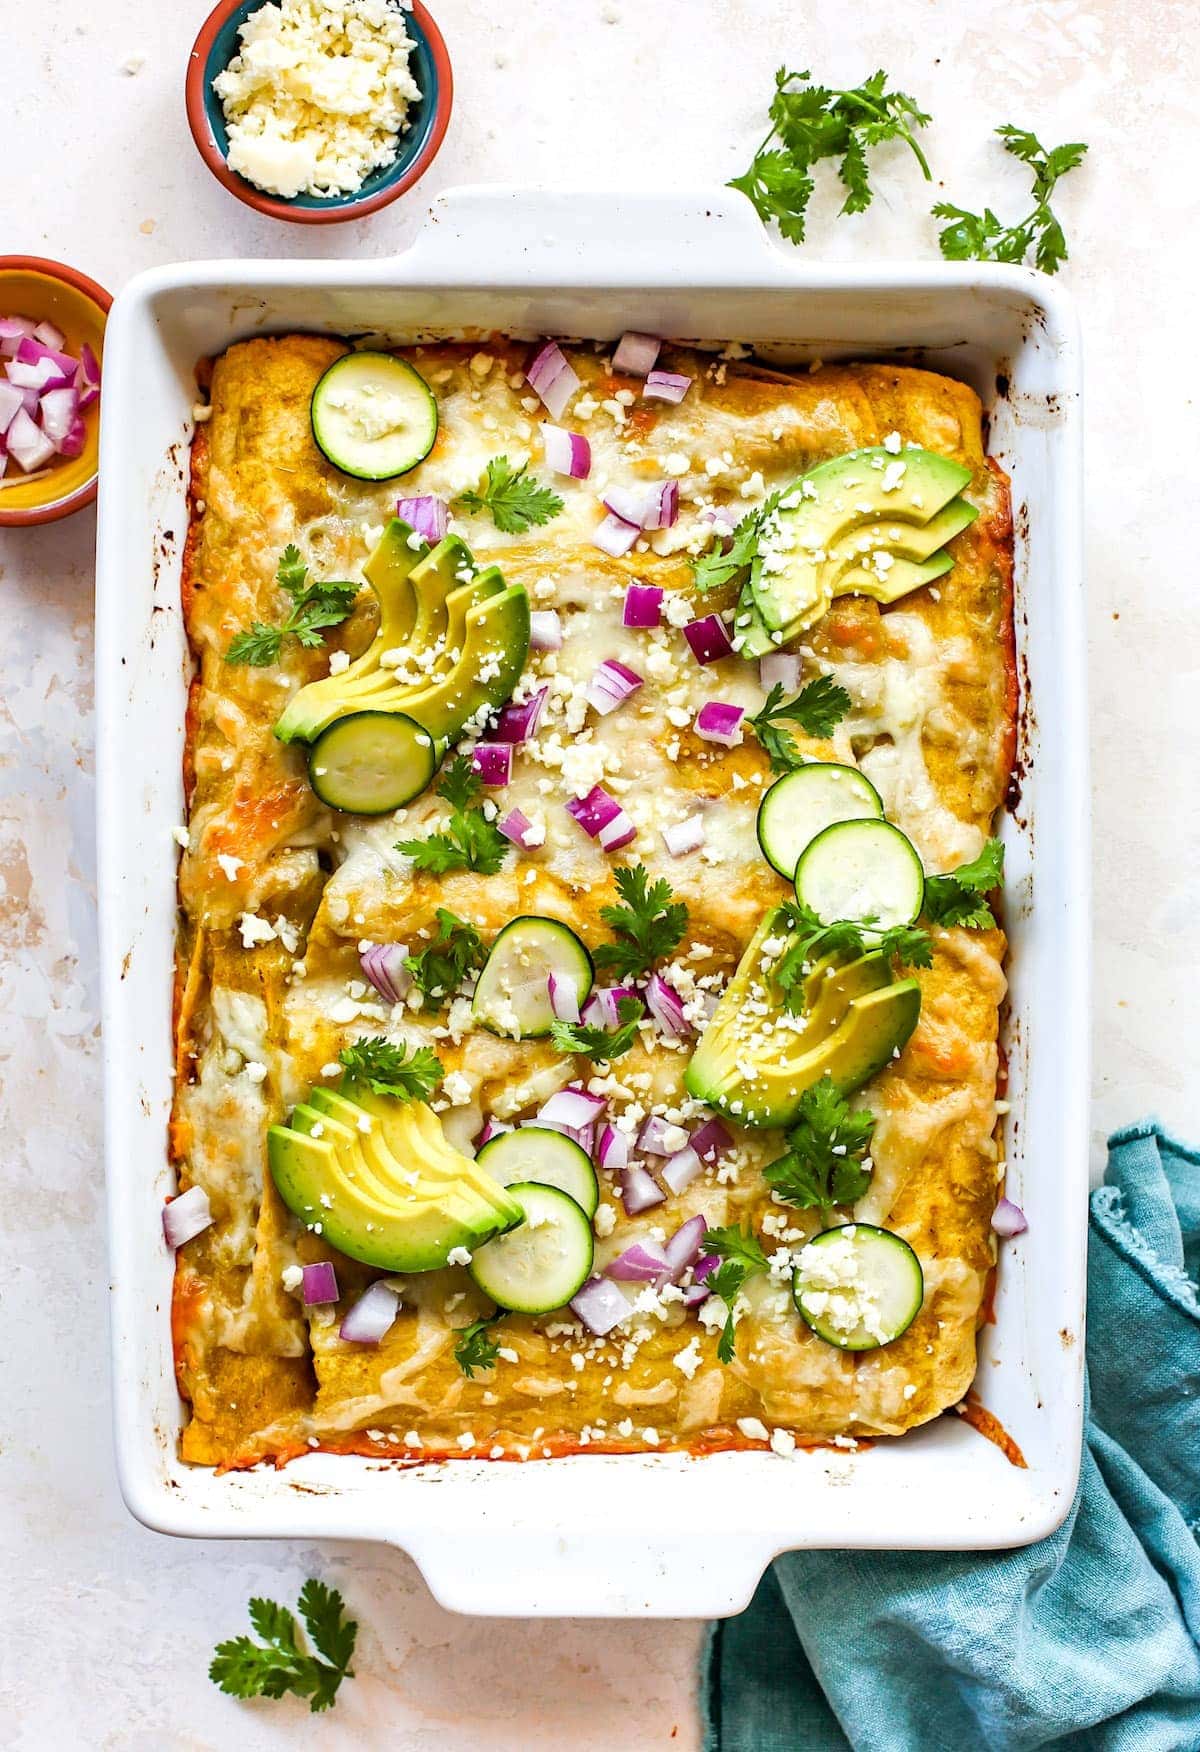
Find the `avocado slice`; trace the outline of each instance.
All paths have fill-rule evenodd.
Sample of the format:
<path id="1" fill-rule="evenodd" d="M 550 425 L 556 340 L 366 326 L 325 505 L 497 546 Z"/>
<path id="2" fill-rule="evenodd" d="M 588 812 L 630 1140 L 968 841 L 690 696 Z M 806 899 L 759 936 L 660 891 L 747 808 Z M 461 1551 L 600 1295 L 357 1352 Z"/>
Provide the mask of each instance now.
<path id="1" fill-rule="evenodd" d="M 895 456 L 880 446 L 846 454 L 812 469 L 786 492 L 771 522 L 774 532 L 765 564 L 756 567 L 752 579 L 753 599 L 768 631 L 788 630 L 788 636 L 814 623 L 826 612 L 834 594 L 828 559 L 829 551 L 865 524 L 927 524 L 957 496 L 972 478 L 968 469 L 934 452 L 913 448 Z"/>
<path id="2" fill-rule="evenodd" d="M 416 599 L 409 576 L 429 551 L 426 543 L 418 538 L 406 521 L 393 517 L 363 568 L 364 576 L 377 597 L 380 610 L 380 623 L 371 645 L 339 675 L 324 677 L 297 690 L 275 727 L 275 734 L 283 743 L 298 739 L 310 740 L 317 732 L 311 728 L 328 700 L 346 701 L 345 711 L 361 709 L 353 703 L 387 680 L 379 665 L 382 652 L 408 643 L 416 618 Z"/>
<path id="3" fill-rule="evenodd" d="M 445 640 L 447 625 L 447 599 L 455 588 L 469 582 L 475 570 L 470 548 L 457 536 L 447 536 L 412 569 L 409 580 L 416 599 L 416 616 L 408 641 L 417 650 L 428 649 Z"/>
<path id="4" fill-rule="evenodd" d="M 899 522 L 887 516 L 860 526 L 854 532 L 839 539 L 828 549 L 826 565 L 834 571 L 834 595 L 843 593 L 841 579 L 845 571 L 857 568 L 874 552 L 887 551 L 896 559 L 920 562 L 927 560 L 978 519 L 980 511 L 961 496 L 957 496 L 924 525 Z"/>

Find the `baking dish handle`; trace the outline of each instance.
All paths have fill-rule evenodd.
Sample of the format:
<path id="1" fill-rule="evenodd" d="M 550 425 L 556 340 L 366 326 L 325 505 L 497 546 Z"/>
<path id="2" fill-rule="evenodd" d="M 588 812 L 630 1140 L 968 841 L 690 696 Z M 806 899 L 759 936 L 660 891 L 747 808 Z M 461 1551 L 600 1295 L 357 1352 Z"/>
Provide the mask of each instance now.
<path id="1" fill-rule="evenodd" d="M 669 259 L 681 285 L 729 284 L 729 262 L 736 259 L 740 275 L 760 283 L 764 268 L 778 271 L 783 259 L 747 201 L 732 190 L 632 192 L 537 189 L 500 184 L 466 186 L 445 191 L 431 204 L 425 224 L 404 257 L 406 278 L 416 269 L 420 278 L 463 284 L 464 269 L 482 284 L 512 277 L 540 286 L 631 286 L 661 283 L 664 259 Z"/>

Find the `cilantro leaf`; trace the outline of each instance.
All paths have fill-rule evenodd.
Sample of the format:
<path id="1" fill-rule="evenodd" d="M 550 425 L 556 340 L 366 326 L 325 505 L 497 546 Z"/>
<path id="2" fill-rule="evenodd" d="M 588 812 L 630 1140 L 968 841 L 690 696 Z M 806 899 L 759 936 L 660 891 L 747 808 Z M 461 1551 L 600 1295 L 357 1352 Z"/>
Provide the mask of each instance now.
<path id="1" fill-rule="evenodd" d="M 441 1062 L 429 1047 L 414 1048 L 410 1053 L 404 1045 L 391 1042 L 380 1035 L 363 1039 L 341 1050 L 339 1061 L 347 1074 L 347 1081 L 358 1079 L 366 1083 L 373 1093 L 402 1100 L 426 1099 L 438 1085 L 444 1073 Z"/>
<path id="2" fill-rule="evenodd" d="M 557 1021 L 551 1025 L 551 1036 L 564 1053 L 582 1053 L 595 1060 L 609 1062 L 625 1054 L 637 1038 L 639 1023 L 645 1013 L 645 1006 L 639 999 L 626 997 L 619 1000 L 617 1006 L 619 1026 L 611 1031 L 583 1024 L 573 1024 Z"/>
<path id="3" fill-rule="evenodd" d="M 455 1329 L 458 1334 L 454 1348 L 454 1357 L 462 1373 L 469 1379 L 473 1379 L 476 1370 L 487 1370 L 493 1368 L 498 1359 L 500 1346 L 490 1337 L 489 1327 L 501 1316 L 497 1314 L 487 1319 L 480 1319 L 462 1328 Z"/>
<path id="4" fill-rule="evenodd" d="M 876 1121 L 868 1110 L 852 1111 L 829 1075 L 803 1092 L 795 1124 L 787 1132 L 787 1152 L 764 1168 L 764 1178 L 778 1199 L 801 1208 L 819 1207 L 823 1215 L 835 1206 L 852 1204 L 864 1194 L 870 1182 L 870 1170 L 863 1164 Z"/>
<path id="5" fill-rule="evenodd" d="M 558 494 L 528 475 L 528 463 L 514 470 L 505 455 L 489 459 L 483 492 L 465 491 L 458 497 L 457 504 L 472 512 L 488 511 L 497 529 L 505 533 L 522 533 L 532 526 L 545 524 L 561 512 L 564 502 Z"/>
<path id="6" fill-rule="evenodd" d="M 815 912 L 797 900 L 783 902 L 778 913 L 779 927 L 788 933 L 790 942 L 770 969 L 771 981 L 784 997 L 785 1008 L 792 1014 L 804 1013 L 807 977 L 817 960 L 831 955 L 848 961 L 867 953 L 880 952 L 894 965 L 929 967 L 933 958 L 929 934 L 918 926 L 899 926 L 877 931 L 869 919 L 861 921 L 844 920 L 824 923 Z"/>
<path id="7" fill-rule="evenodd" d="M 1049 274 L 1055 273 L 1069 254 L 1061 223 L 1050 207 L 1050 198 L 1059 179 L 1081 163 L 1089 147 L 1074 141 L 1047 150 L 1033 133 L 1007 123 L 996 129 L 1008 152 L 1029 166 L 1033 173 L 1033 209 L 1015 225 L 1006 226 L 989 207 L 979 215 L 948 202 L 938 202 L 932 209 L 933 216 L 948 221 L 938 236 L 943 257 L 952 260 L 982 259 L 1010 263 L 1024 263 L 1032 248 L 1036 267 Z"/>
<path id="8" fill-rule="evenodd" d="M 437 874 L 466 869 L 492 875 L 498 871 L 511 847 L 495 825 L 481 810 L 469 807 L 479 795 L 482 785 L 469 756 L 462 755 L 455 758 L 447 768 L 437 793 L 451 805 L 451 817 L 443 830 L 425 837 L 398 841 L 395 849 L 411 859 L 417 868 Z"/>
<path id="9" fill-rule="evenodd" d="M 299 548 L 293 543 L 289 543 L 284 549 L 277 566 L 276 579 L 281 589 L 294 598 L 303 593 L 308 568 L 302 559 Z"/>
<path id="10" fill-rule="evenodd" d="M 357 584 L 342 582 L 307 582 L 307 568 L 295 544 L 287 544 L 279 560 L 276 576 L 277 584 L 293 601 L 292 612 L 280 626 L 272 627 L 257 621 L 247 630 L 235 636 L 225 654 L 225 661 L 234 665 L 265 667 L 277 661 L 285 638 L 293 635 L 303 647 L 312 649 L 324 645 L 323 630 L 341 624 L 352 612 L 358 593 Z"/>
<path id="11" fill-rule="evenodd" d="M 715 548 L 694 562 L 694 583 L 700 592 L 705 593 L 724 586 L 740 572 L 751 566 L 757 554 L 763 526 L 767 518 L 777 507 L 781 494 L 776 492 L 737 523 L 728 539 L 728 546 Z"/>
<path id="12" fill-rule="evenodd" d="M 320 1712 L 334 1704 L 342 1679 L 354 1676 L 350 1664 L 356 1643 L 357 1623 L 345 1617 L 341 1594 L 310 1578 L 300 1593 L 299 1607 L 317 1656 L 300 1651 L 297 1621 L 290 1611 L 269 1600 L 254 1597 L 249 1604 L 250 1619 L 260 1643 L 244 1635 L 218 1644 L 209 1667 L 209 1677 L 224 1693 L 240 1698 L 260 1696 L 278 1699 L 289 1693 L 309 1700 L 312 1713 Z"/>
<path id="13" fill-rule="evenodd" d="M 794 723 L 808 736 L 826 739 L 852 706 L 848 692 L 826 674 L 812 680 L 791 700 L 784 703 L 785 688 L 779 683 L 773 684 L 765 703 L 758 714 L 747 719 L 768 756 L 773 772 L 787 772 L 805 763 L 786 727 Z"/>
<path id="14" fill-rule="evenodd" d="M 669 882 L 661 878 L 650 884 L 646 868 L 642 864 L 617 868 L 614 880 L 624 905 L 606 905 L 600 909 L 600 917 L 620 940 L 598 946 L 593 958 L 597 969 L 614 972 L 622 981 L 645 973 L 677 947 L 687 929 L 688 909 L 684 902 L 675 900 Z"/>
<path id="15" fill-rule="evenodd" d="M 236 635 L 225 652 L 225 661 L 230 664 L 257 667 L 269 666 L 277 661 L 282 641 L 282 630 L 270 627 L 260 622 L 253 622 L 250 628 Z"/>
<path id="16" fill-rule="evenodd" d="M 985 896 L 1003 884 L 1004 847 L 1000 840 L 993 838 L 988 840 L 977 858 L 946 874 L 927 878 L 923 911 L 931 922 L 944 926 L 960 926 L 970 929 L 992 929 L 997 921 Z"/>
<path id="17" fill-rule="evenodd" d="M 932 175 L 914 133 L 931 120 L 907 93 L 887 90 L 887 75 L 880 69 L 858 87 L 842 91 L 812 84 L 808 70 L 796 73 L 780 67 L 769 109 L 770 130 L 746 172 L 729 184 L 747 196 L 765 223 L 775 222 L 786 239 L 797 244 L 805 241 L 807 209 L 815 186 L 811 172 L 817 162 L 834 159 L 846 194 L 840 212 L 850 214 L 866 210 L 873 198 L 867 153 L 888 140 L 901 140 L 913 152 L 927 181 Z"/>
<path id="18" fill-rule="evenodd" d="M 747 1280 L 768 1270 L 768 1261 L 756 1236 L 748 1229 L 731 1225 L 708 1230 L 704 1238 L 704 1254 L 720 1257 L 724 1263 L 706 1280 L 710 1291 L 726 1304 L 727 1315 L 717 1347 L 718 1361 L 727 1365 L 735 1356 L 736 1306 L 737 1298 Z"/>
<path id="19" fill-rule="evenodd" d="M 446 908 L 437 908 L 438 934 L 423 951 L 406 956 L 404 966 L 424 996 L 435 999 L 450 998 L 467 975 L 482 967 L 486 954 L 479 932 L 470 924 Z"/>

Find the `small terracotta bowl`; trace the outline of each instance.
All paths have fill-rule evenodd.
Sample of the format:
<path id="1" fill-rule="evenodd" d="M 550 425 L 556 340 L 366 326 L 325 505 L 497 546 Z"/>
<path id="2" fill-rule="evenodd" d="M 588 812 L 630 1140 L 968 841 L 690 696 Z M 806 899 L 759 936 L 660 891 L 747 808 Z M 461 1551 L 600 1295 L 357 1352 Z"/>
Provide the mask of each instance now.
<path id="1" fill-rule="evenodd" d="M 53 260 L 28 256 L 0 256 L 0 316 L 23 316 L 52 322 L 66 335 L 66 350 L 78 357 L 80 346 L 87 341 L 102 364 L 104 330 L 112 296 L 79 270 Z M 27 480 L 12 462 L 0 482 L 0 527 L 17 527 L 56 521 L 93 502 L 96 496 L 99 440 L 99 401 L 85 411 L 86 441 L 78 458 L 59 458 Z"/>
<path id="2" fill-rule="evenodd" d="M 287 199 L 265 193 L 230 169 L 227 161 L 228 139 L 223 110 L 211 84 L 240 50 L 239 27 L 265 0 L 220 0 L 201 28 L 190 55 L 186 79 L 186 104 L 189 127 L 202 158 L 223 186 L 250 207 L 269 216 L 294 223 L 321 224 L 361 218 L 385 206 L 413 186 L 431 164 L 440 147 L 450 119 L 453 91 L 452 71 L 444 39 L 421 0 L 414 0 L 405 11 L 406 31 L 415 44 L 409 67 L 422 96 L 409 110 L 410 125 L 401 136 L 395 158 L 375 172 L 355 193 L 321 198 L 303 194 Z"/>

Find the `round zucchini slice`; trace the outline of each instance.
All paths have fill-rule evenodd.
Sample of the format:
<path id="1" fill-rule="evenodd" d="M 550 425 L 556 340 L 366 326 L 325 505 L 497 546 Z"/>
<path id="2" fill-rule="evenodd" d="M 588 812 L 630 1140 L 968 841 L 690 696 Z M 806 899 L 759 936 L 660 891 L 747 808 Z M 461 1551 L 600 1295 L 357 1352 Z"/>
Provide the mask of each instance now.
<path id="1" fill-rule="evenodd" d="M 530 1315 L 549 1313 L 566 1305 L 581 1287 L 592 1271 L 594 1247 L 590 1218 L 570 1196 L 554 1187 L 532 1182 L 515 1182 L 508 1187 L 509 1194 L 524 1209 L 526 1221 L 476 1250 L 468 1270 L 477 1287 L 501 1308 Z"/>
<path id="2" fill-rule="evenodd" d="M 818 834 L 801 854 L 795 870 L 795 888 L 798 900 L 825 923 L 849 920 L 886 929 L 913 923 L 920 913 L 924 897 L 924 873 L 919 854 L 905 835 L 892 824 L 879 818 L 835 823 Z"/>
<path id="3" fill-rule="evenodd" d="M 764 795 L 757 816 L 757 835 L 763 854 L 779 874 L 792 881 L 800 855 L 817 835 L 835 823 L 858 819 L 884 817 L 883 804 L 876 790 L 858 769 L 834 762 L 812 762 L 780 778 Z"/>
<path id="4" fill-rule="evenodd" d="M 793 1299 L 800 1316 L 819 1337 L 838 1348 L 855 1351 L 879 1348 L 892 1342 L 908 1329 L 922 1304 L 924 1292 L 922 1268 L 915 1252 L 899 1235 L 874 1225 L 855 1223 L 830 1228 L 816 1235 L 802 1251 L 793 1275 Z"/>
<path id="5" fill-rule="evenodd" d="M 414 719 L 402 713 L 362 712 L 335 720 L 313 743 L 309 752 L 309 779 L 315 793 L 327 806 L 343 812 L 364 815 L 382 815 L 403 806 L 427 788 L 437 767 L 437 753 L 432 736 Z"/>
<path id="6" fill-rule="evenodd" d="M 571 982 L 580 1007 L 587 1001 L 595 978 L 590 954 L 578 937 L 563 922 L 540 916 L 522 916 L 510 922 L 498 935 L 477 983 L 472 1009 L 476 1021 L 495 1032 L 524 1040 L 548 1035 L 555 1018 L 549 994 L 549 975 Z"/>
<path id="7" fill-rule="evenodd" d="M 595 1170 L 588 1155 L 578 1143 L 563 1134 L 544 1127 L 523 1126 L 494 1138 L 479 1151 L 476 1160 L 503 1186 L 508 1187 L 516 1183 L 531 1182 L 556 1188 L 565 1193 L 579 1205 L 589 1219 L 593 1217 L 599 1202 L 599 1186 Z"/>
<path id="8" fill-rule="evenodd" d="M 381 481 L 407 473 L 421 462 L 431 451 L 438 431 L 438 404 L 428 384 L 410 364 L 393 355 L 374 350 L 347 353 L 324 372 L 313 391 L 310 412 L 314 439 L 326 458 L 342 472 L 357 479 Z"/>

